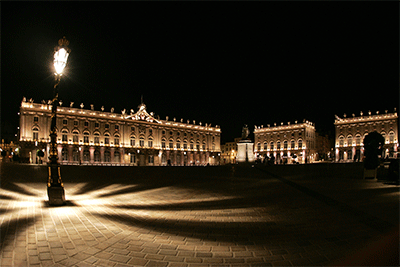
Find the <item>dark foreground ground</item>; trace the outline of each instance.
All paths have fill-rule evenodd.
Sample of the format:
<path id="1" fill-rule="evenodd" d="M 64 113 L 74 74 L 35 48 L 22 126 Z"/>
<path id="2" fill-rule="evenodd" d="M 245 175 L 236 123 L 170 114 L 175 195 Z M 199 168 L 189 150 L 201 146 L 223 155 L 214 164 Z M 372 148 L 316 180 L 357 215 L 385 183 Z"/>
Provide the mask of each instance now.
<path id="1" fill-rule="evenodd" d="M 46 179 L 46 167 L 3 163 L 1 167 L 0 209 L 1 237 L 0 266 L 234 266 L 267 266 L 374 265 L 399 265 L 399 186 L 373 180 L 362 180 L 362 168 L 356 164 L 322 164 L 294 166 L 248 167 L 112 167 L 62 166 L 62 175 L 65 185 L 67 204 L 61 207 L 51 207 L 47 206 Z"/>

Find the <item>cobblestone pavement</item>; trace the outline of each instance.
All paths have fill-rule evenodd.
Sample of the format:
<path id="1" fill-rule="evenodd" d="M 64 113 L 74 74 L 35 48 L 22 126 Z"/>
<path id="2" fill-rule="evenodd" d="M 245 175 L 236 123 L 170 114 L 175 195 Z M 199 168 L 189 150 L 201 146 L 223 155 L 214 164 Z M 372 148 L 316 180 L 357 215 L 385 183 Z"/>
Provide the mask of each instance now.
<path id="1" fill-rule="evenodd" d="M 360 221 L 358 214 L 353 215 L 326 203 L 273 176 L 264 173 L 264 178 L 229 177 L 214 179 L 196 180 L 191 182 L 155 184 L 150 178 L 147 183 L 105 183 L 93 186 L 93 177 L 91 182 L 65 183 L 67 205 L 59 207 L 48 207 L 45 184 L 24 182 L 12 183 L 14 189 L 0 189 L 1 233 L 1 266 L 201 266 L 294 266 L 326 265 L 378 238 L 382 232 L 377 228 Z"/>

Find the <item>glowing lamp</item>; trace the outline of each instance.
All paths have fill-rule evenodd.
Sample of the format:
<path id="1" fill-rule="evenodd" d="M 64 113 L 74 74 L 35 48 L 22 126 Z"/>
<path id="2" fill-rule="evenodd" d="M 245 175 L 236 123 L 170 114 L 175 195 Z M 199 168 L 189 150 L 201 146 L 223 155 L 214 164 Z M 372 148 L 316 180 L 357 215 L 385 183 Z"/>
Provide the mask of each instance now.
<path id="1" fill-rule="evenodd" d="M 59 46 L 56 47 L 54 53 L 54 65 L 56 72 L 56 74 L 61 75 L 66 65 L 70 50 L 67 46 L 69 45 L 69 41 L 64 37 L 58 41 L 59 45 Z"/>

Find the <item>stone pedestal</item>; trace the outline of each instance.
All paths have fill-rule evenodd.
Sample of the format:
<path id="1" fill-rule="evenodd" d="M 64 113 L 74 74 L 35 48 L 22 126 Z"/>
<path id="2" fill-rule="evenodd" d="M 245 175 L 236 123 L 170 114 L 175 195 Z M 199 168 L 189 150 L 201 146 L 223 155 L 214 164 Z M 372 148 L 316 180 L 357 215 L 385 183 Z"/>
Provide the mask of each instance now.
<path id="1" fill-rule="evenodd" d="M 239 163 L 254 162 L 255 160 L 253 148 L 254 148 L 254 143 L 249 140 L 242 140 L 237 143 L 238 147 L 237 159 L 237 163 Z"/>
<path id="2" fill-rule="evenodd" d="M 48 192 L 49 204 L 52 205 L 64 205 L 65 203 L 65 191 L 63 187 L 58 187 L 52 186 L 54 187 L 48 187 Z"/>

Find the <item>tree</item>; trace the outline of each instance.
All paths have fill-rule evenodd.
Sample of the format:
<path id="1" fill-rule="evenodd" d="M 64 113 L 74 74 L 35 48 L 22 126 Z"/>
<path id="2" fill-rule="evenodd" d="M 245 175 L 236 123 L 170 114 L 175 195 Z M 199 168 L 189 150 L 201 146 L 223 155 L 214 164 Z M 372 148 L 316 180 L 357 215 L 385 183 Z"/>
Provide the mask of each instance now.
<path id="1" fill-rule="evenodd" d="M 380 134 L 375 131 L 370 133 L 365 137 L 363 141 L 364 147 L 364 156 L 365 154 L 364 167 L 366 169 L 376 169 L 379 165 L 379 157 L 377 156 L 382 156 L 383 146 L 385 141 L 384 137 Z"/>

